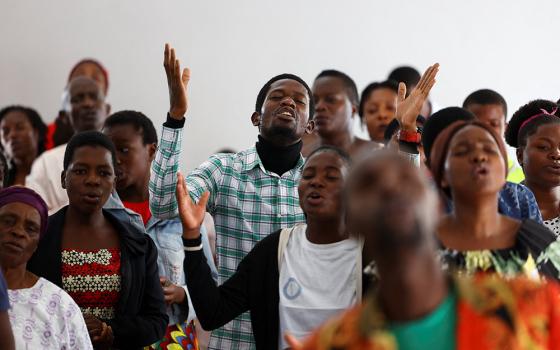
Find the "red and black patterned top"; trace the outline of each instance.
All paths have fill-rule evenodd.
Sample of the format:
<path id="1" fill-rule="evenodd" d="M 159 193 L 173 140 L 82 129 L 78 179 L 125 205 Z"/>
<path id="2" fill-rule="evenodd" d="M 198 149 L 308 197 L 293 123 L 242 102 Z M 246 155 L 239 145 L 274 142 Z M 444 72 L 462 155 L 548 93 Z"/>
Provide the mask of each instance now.
<path id="1" fill-rule="evenodd" d="M 74 300 L 79 306 L 83 313 L 89 313 L 102 320 L 110 320 L 114 318 L 115 310 L 118 301 L 121 284 L 120 261 L 120 248 L 112 248 L 110 249 L 87 250 L 65 249 L 62 250 L 62 284 L 63 288 Z"/>

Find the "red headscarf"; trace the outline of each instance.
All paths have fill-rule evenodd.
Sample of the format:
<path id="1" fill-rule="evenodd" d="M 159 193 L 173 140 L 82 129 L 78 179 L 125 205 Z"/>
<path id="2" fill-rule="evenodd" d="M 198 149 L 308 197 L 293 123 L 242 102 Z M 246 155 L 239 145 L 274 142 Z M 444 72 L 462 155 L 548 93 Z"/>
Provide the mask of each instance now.
<path id="1" fill-rule="evenodd" d="M 90 58 L 85 58 L 87 59 L 83 59 L 73 66 L 68 77 L 68 82 L 70 82 L 72 76 L 77 69 L 80 65 L 88 63 L 96 65 L 99 68 L 103 75 L 106 83 L 106 85 L 104 93 L 106 96 L 109 86 L 109 75 L 107 69 L 98 61 L 94 59 Z"/>

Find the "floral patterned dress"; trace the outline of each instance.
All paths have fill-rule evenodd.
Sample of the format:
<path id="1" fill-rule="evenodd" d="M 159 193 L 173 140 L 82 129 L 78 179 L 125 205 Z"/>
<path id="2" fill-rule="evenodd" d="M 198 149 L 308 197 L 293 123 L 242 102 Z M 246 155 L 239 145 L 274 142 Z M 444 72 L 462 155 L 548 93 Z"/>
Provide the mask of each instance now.
<path id="1" fill-rule="evenodd" d="M 9 311 L 9 317 L 17 349 L 93 349 L 84 319 L 79 308 L 69 295 L 59 287 L 45 279 L 40 278 L 33 287 L 24 289 L 8 290 L 11 307 Z"/>
<path id="2" fill-rule="evenodd" d="M 494 272 L 506 277 L 512 277 L 521 274 L 534 278 L 543 276 L 557 280 L 560 280 L 560 242 L 556 240 L 556 236 L 544 226 L 532 220 L 524 220 L 521 225 L 517 234 L 514 246 L 508 249 L 469 251 L 458 251 L 442 247 L 440 252 L 444 266 L 461 273 L 471 274 L 475 272 Z"/>
<path id="3" fill-rule="evenodd" d="M 76 302 L 80 307 L 83 313 L 88 313 L 104 321 L 112 320 L 115 315 L 115 308 L 118 302 L 121 285 L 120 263 L 120 252 L 119 248 L 113 248 L 109 249 L 87 250 L 63 249 L 62 254 L 62 284 L 63 288 Z"/>

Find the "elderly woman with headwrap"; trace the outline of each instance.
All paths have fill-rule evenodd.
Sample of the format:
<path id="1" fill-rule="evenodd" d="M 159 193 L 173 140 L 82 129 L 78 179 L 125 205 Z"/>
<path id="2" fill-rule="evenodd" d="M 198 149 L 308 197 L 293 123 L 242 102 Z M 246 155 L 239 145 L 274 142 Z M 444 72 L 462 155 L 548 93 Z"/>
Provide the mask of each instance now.
<path id="1" fill-rule="evenodd" d="M 92 349 L 92 344 L 82 315 L 78 306 L 69 295 L 56 285 L 26 270 L 26 264 L 38 246 L 40 240 L 46 231 L 48 215 L 47 206 L 40 196 L 33 191 L 23 187 L 11 187 L 0 191 L 0 264 L 8 286 L 8 293 L 11 306 L 9 316 L 17 349 Z"/>

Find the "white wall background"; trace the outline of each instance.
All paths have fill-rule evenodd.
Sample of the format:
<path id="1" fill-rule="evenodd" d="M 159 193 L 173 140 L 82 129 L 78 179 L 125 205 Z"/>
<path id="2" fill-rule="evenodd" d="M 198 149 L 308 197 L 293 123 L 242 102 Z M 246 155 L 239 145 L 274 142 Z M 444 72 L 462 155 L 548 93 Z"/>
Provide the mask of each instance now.
<path id="1" fill-rule="evenodd" d="M 441 63 L 440 76 L 431 96 L 439 106 L 458 105 L 473 90 L 485 87 L 496 89 L 506 97 L 512 111 L 529 100 L 539 97 L 554 99 L 560 97 L 559 63 L 560 51 L 558 44 L 560 1 L 528 1 L 482 0 L 460 1 L 443 0 L 403 1 L 270 0 L 198 1 L 98 0 L 89 2 L 72 0 L 41 1 L 19 0 L 0 0 L 0 106 L 17 103 L 36 107 L 48 122 L 52 120 L 60 105 L 60 96 L 71 66 L 83 57 L 96 57 L 110 69 L 110 101 L 114 110 L 133 109 L 142 111 L 152 118 L 157 127 L 163 122 L 168 106 L 167 89 L 162 63 L 164 42 L 170 42 L 177 48 L 180 59 L 192 68 L 191 99 L 184 144 L 184 163 L 188 169 L 197 165 L 219 148 L 226 146 L 242 149 L 254 144 L 257 132 L 249 121 L 257 92 L 265 81 L 278 73 L 291 72 L 301 76 L 309 82 L 323 69 L 334 68 L 344 71 L 354 78 L 361 90 L 368 82 L 384 79 L 394 65 L 411 64 L 421 69 L 436 61 Z"/>

